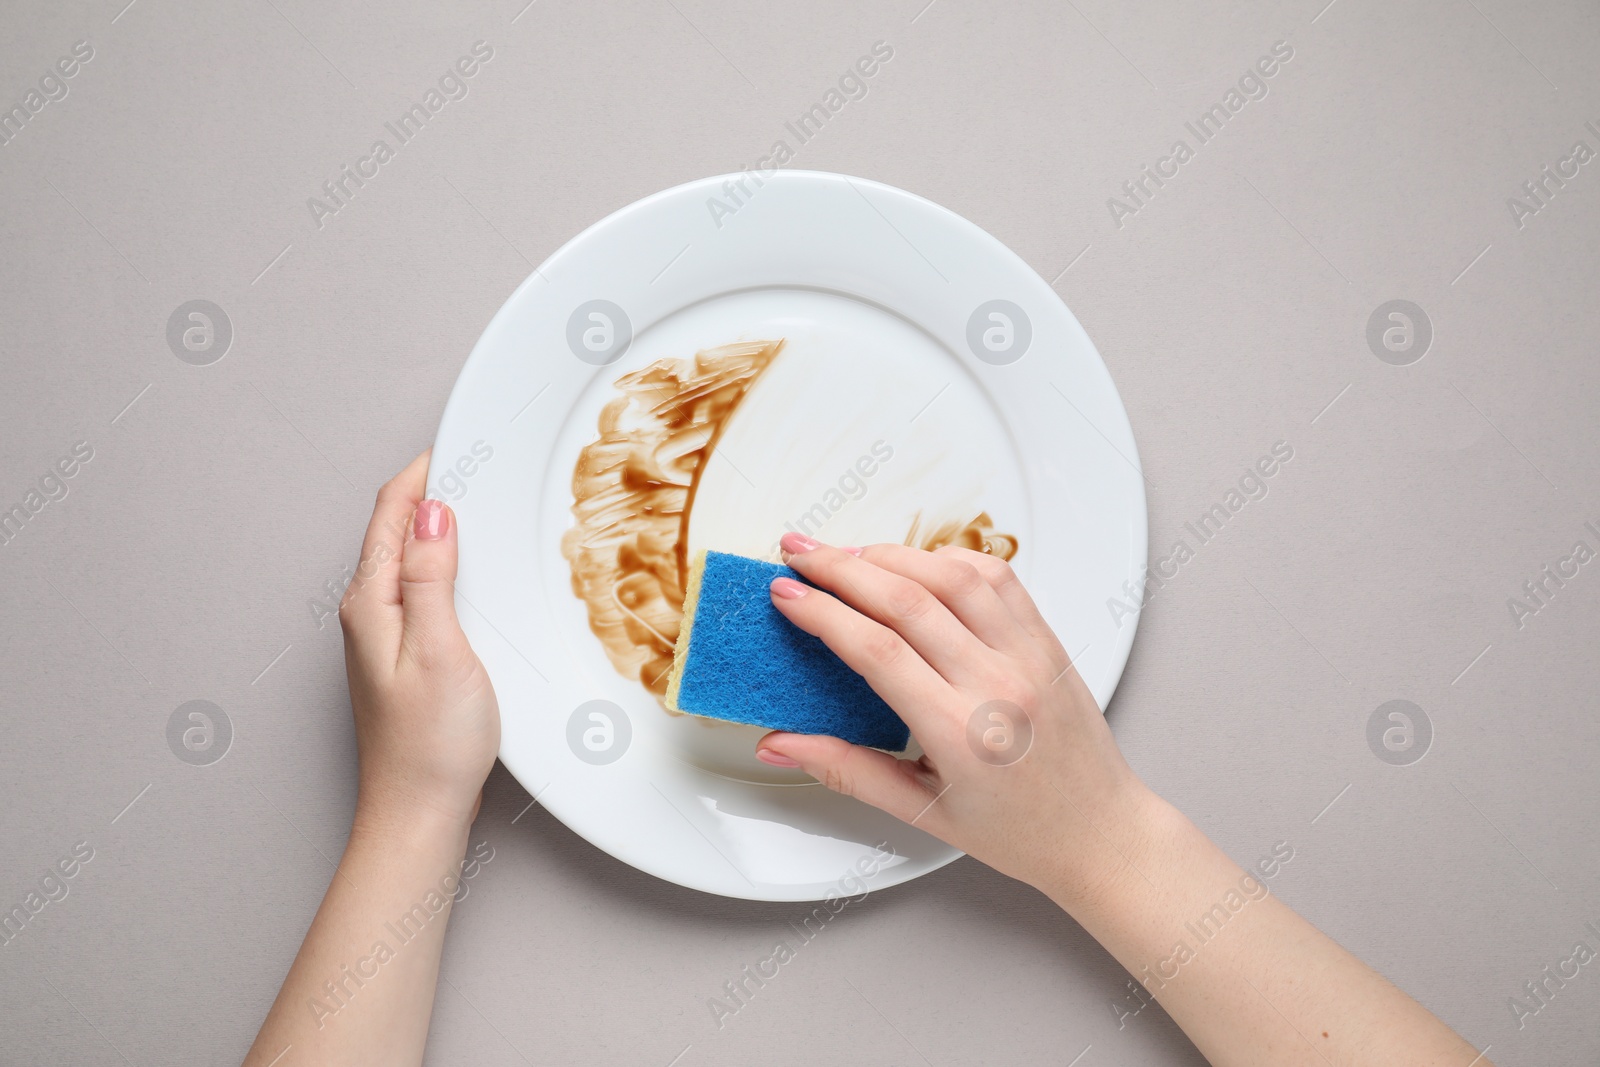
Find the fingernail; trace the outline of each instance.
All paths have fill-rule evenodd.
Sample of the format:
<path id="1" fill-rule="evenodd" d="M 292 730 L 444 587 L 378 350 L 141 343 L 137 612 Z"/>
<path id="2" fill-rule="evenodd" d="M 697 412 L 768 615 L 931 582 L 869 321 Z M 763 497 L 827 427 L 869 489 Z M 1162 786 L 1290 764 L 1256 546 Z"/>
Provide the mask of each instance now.
<path id="1" fill-rule="evenodd" d="M 757 758 L 770 765 L 783 768 L 795 768 L 801 766 L 798 762 L 786 756 L 766 748 L 757 748 L 756 753 Z"/>
<path id="2" fill-rule="evenodd" d="M 444 537 L 448 528 L 448 511 L 445 504 L 438 500 L 427 499 L 420 502 L 415 512 L 413 533 L 416 539 L 426 541 L 440 540 Z"/>
<path id="3" fill-rule="evenodd" d="M 820 542 L 805 535 L 794 532 L 789 532 L 784 534 L 780 540 L 780 545 L 787 553 L 796 554 L 810 551 L 820 546 Z"/>
<path id="4" fill-rule="evenodd" d="M 851 555 L 859 557 L 862 555 L 863 550 L 861 547 L 853 546 L 842 546 L 840 550 Z"/>
<path id="5" fill-rule="evenodd" d="M 804 584 L 787 577 L 778 577 L 771 583 L 771 589 L 774 594 L 785 599 L 798 599 L 807 595 L 808 589 Z"/>

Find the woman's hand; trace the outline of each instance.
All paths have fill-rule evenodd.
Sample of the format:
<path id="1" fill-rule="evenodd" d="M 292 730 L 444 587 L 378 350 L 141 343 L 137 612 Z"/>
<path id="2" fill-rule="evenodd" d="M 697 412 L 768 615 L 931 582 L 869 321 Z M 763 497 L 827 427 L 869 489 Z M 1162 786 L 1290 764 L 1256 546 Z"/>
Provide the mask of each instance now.
<path id="1" fill-rule="evenodd" d="M 821 589 L 780 577 L 771 584 L 772 601 L 798 627 L 819 637 L 903 717 L 926 753 L 914 762 L 824 736 L 772 733 L 760 740 L 757 754 L 771 764 L 801 767 L 834 789 L 881 808 L 1045 892 L 1068 911 L 1160 1001 L 1211 1062 L 1218 1065 L 1396 1063 L 1457 1067 L 1488 1062 L 1432 1015 L 1294 913 L 1135 777 L 1067 654 L 1005 561 L 955 547 L 928 552 L 894 544 L 838 550 L 791 532 L 781 541 L 790 565 Z"/>
<path id="2" fill-rule="evenodd" d="M 1103 830 L 1141 814 L 1148 793 L 1126 765 L 1098 708 L 1064 649 L 1005 560 L 952 546 L 932 553 L 892 543 L 840 550 L 790 532 L 781 541 L 788 563 L 822 590 L 781 578 L 773 582 L 772 601 L 787 618 L 824 641 L 904 718 L 926 754 L 914 762 L 824 736 L 772 733 L 759 742 L 758 757 L 780 766 L 797 765 L 830 787 L 886 810 L 1019 879 L 1054 889 L 1088 891 L 1091 872 L 1083 861 L 1103 858 Z"/>
<path id="3" fill-rule="evenodd" d="M 454 516 L 442 502 L 423 500 L 428 460 L 426 452 L 380 490 L 356 571 L 339 608 L 360 759 L 360 783 L 354 826 L 325 898 L 245 1063 L 250 1067 L 312 1063 L 406 1065 L 422 1062 L 446 928 L 463 872 L 463 855 L 484 782 L 498 751 L 500 722 L 491 682 L 459 626 L 453 606 L 458 544 Z M 399 939 L 392 924 L 397 915 L 411 933 Z"/>
<path id="4" fill-rule="evenodd" d="M 429 455 L 426 451 L 380 490 L 354 578 L 346 591 L 339 612 L 345 640 L 347 670 L 360 756 L 359 818 L 404 819 L 429 812 L 467 825 L 471 820 L 499 748 L 500 724 L 497 702 L 488 676 L 457 622 L 454 599 L 458 546 L 455 516 L 442 501 L 423 500 Z"/>

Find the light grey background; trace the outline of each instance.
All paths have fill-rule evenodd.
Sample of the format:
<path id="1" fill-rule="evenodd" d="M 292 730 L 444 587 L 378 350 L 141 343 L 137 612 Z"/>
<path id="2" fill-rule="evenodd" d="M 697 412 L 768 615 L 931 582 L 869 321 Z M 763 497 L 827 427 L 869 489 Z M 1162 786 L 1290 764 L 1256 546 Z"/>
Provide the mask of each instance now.
<path id="1" fill-rule="evenodd" d="M 1150 601 L 1110 719 L 1135 769 L 1245 864 L 1287 840 L 1296 854 L 1271 889 L 1507 1065 L 1594 1064 L 1600 968 L 1588 966 L 1519 1030 L 1507 1001 L 1600 925 L 1595 638 L 1600 624 L 1600 564 L 1589 564 L 1519 629 L 1507 601 L 1600 523 L 1595 352 L 1600 160 L 1587 165 L 1519 228 L 1506 200 L 1600 127 L 1600 13 L 1580 0 L 1277 0 L 735 4 L 710 0 L 409 2 L 75 0 L 4 6 L 0 106 L 9 107 L 83 37 L 95 55 L 0 153 L 3 509 L 81 440 L 95 456 L 0 554 L 4 695 L 0 905 L 9 910 L 80 840 L 96 851 L 69 889 L 0 951 L 0 1062 L 207 1065 L 241 1058 L 294 953 L 342 846 L 354 798 L 354 755 L 338 633 L 307 606 L 354 559 L 376 487 L 428 443 L 453 380 L 483 325 L 534 264 L 594 220 L 650 191 L 754 162 L 879 39 L 895 56 L 794 162 L 877 179 L 939 201 L 994 233 L 1053 282 L 1103 352 L 1128 407 L 1148 476 L 1153 559 L 1280 439 L 1295 459 Z M 576 839 L 497 769 L 475 835 L 496 850 L 453 919 L 429 1052 L 433 1063 L 747 1064 L 1198 1063 L 1198 1056 L 1156 1007 L 1117 1022 L 1126 974 L 1042 897 L 968 860 L 852 908 L 719 1032 L 705 1003 L 806 909 L 717 900 L 649 879 Z M 305 203 L 479 39 L 494 57 L 349 205 L 317 228 Z M 1280 40 L 1294 58 L 1120 228 L 1107 203 Z M 1396 697 L 1416 701 L 1434 724 L 1431 752 L 1410 767 L 1381 762 L 1365 741 L 1372 710 Z M 1420 363 L 1391 367 L 1367 348 L 1367 317 L 1391 298 L 1419 303 L 1436 334 Z M 236 734 L 224 760 L 197 768 L 167 749 L 167 717 L 193 698 L 224 707 Z M 167 348 L 167 316 L 191 298 L 217 302 L 236 331 L 225 359 L 193 367 Z"/>

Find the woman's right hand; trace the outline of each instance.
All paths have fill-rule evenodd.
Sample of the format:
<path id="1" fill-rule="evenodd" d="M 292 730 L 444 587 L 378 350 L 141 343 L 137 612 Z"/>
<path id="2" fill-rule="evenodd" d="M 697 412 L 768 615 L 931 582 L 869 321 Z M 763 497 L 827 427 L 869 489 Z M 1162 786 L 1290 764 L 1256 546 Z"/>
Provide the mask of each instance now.
<path id="1" fill-rule="evenodd" d="M 1134 776 L 1067 654 L 1005 561 L 956 547 L 929 552 L 897 544 L 840 550 L 791 533 L 781 542 L 791 566 L 820 589 L 782 577 L 771 583 L 772 600 L 788 619 L 823 641 L 904 718 L 926 754 L 914 762 L 824 736 L 772 733 L 760 740 L 757 754 L 769 762 L 799 766 L 828 785 L 910 822 L 1054 898 L 1153 994 L 1214 1065 L 1384 1062 L 1452 1067 L 1488 1061 L 1427 1011 L 1288 908 Z M 1225 922 L 1227 937 L 1202 937 Z"/>
<path id="2" fill-rule="evenodd" d="M 772 602 L 794 624 L 821 639 L 904 719 L 925 753 L 919 760 L 902 759 L 831 737 L 775 732 L 760 740 L 757 755 L 775 766 L 798 766 L 832 789 L 879 807 L 1018 879 L 1074 897 L 1105 883 L 1108 844 L 1163 807 L 1128 768 L 1084 680 L 1006 561 L 956 546 L 930 552 L 892 543 L 840 550 L 790 532 L 781 541 L 788 564 L 821 589 L 781 577 L 772 583 Z"/>

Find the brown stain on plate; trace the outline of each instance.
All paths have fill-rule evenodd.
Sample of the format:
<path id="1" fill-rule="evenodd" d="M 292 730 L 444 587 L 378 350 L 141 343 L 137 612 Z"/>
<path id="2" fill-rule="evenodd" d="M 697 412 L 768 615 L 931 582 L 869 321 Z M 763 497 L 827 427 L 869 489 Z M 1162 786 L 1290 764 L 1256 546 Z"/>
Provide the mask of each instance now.
<path id="1" fill-rule="evenodd" d="M 781 340 L 742 342 L 699 351 L 690 359 L 661 359 L 614 382 L 621 395 L 606 403 L 599 418 L 599 438 L 582 449 L 572 477 L 574 526 L 563 535 L 561 551 L 571 566 L 573 591 L 586 603 L 590 625 L 617 671 L 664 697 L 682 614 L 689 518 L 702 469 L 730 416 L 785 343 Z"/>
<path id="2" fill-rule="evenodd" d="M 786 343 L 781 339 L 740 342 L 700 351 L 688 359 L 661 359 L 615 380 L 619 395 L 605 405 L 598 420 L 599 438 L 581 449 L 572 479 L 574 526 L 563 535 L 561 549 L 571 568 L 573 591 L 586 605 L 590 627 L 618 673 L 637 681 L 663 701 L 682 617 L 687 561 L 688 526 L 702 470 L 730 417 Z M 929 550 L 953 544 L 1011 560 L 1019 546 L 1016 537 L 996 531 L 988 512 L 923 528 L 919 511 L 903 543 Z"/>
<path id="3" fill-rule="evenodd" d="M 968 521 L 954 520 L 937 525 L 925 531 L 921 531 L 921 512 L 914 517 L 910 528 L 904 540 L 905 544 L 931 551 L 951 545 L 990 554 L 1008 561 L 1014 557 L 1020 545 L 1016 536 L 997 531 L 989 514 L 985 511 Z"/>

